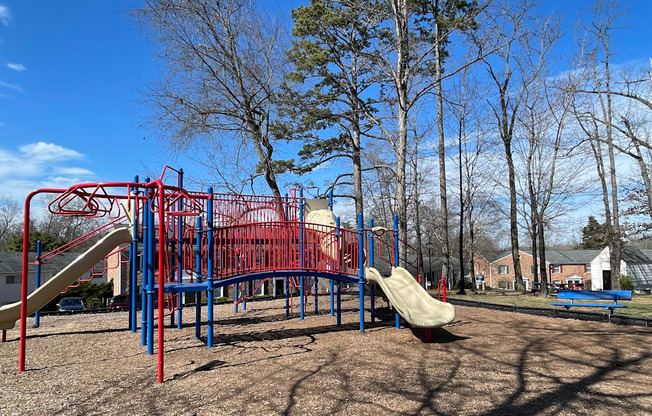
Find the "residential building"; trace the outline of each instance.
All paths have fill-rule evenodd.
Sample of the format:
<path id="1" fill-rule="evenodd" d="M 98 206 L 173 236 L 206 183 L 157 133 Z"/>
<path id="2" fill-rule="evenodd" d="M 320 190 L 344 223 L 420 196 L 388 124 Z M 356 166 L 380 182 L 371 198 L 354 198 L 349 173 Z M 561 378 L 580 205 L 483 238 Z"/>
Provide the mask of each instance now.
<path id="1" fill-rule="evenodd" d="M 22 252 L 0 252 L 0 306 L 7 304 L 13 303 L 20 300 L 22 288 Z M 41 267 L 41 284 L 45 283 L 80 255 L 78 253 L 63 253 L 43 263 Z M 36 253 L 29 253 L 30 271 L 28 278 L 28 293 L 34 292 L 36 281 L 36 266 L 34 265 L 36 257 Z M 99 275 L 92 280 L 96 283 L 101 283 L 106 282 L 106 277 L 100 276 L 104 271 L 104 266 L 102 261 L 95 266 L 93 273 Z M 91 275 L 90 270 L 82 276 L 82 279 L 89 279 Z"/>

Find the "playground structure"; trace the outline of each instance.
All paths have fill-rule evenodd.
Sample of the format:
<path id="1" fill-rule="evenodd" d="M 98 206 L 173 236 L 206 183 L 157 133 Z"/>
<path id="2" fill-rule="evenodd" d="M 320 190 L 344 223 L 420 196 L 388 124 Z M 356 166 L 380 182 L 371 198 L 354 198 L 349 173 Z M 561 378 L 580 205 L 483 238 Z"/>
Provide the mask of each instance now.
<path id="1" fill-rule="evenodd" d="M 434 300 L 401 265 L 408 261 L 399 257 L 399 241 L 396 220 L 392 230 L 373 226 L 373 219 L 365 229 L 362 213 L 358 215 L 358 230 L 340 228 L 340 220 L 332 214 L 333 200 L 305 199 L 301 190 L 294 190 L 284 197 L 212 193 L 212 187 L 205 192 L 194 192 L 183 189 L 183 172 L 166 167 L 159 179 L 143 181 L 77 184 L 67 189 L 44 189 L 32 192 L 25 200 L 25 225 L 30 223 L 30 202 L 37 194 L 54 194 L 48 208 L 53 214 L 104 219 L 103 225 L 79 240 L 84 241 L 104 234 L 104 236 L 68 266 L 28 296 L 29 251 L 29 228 L 23 230 L 22 301 L 0 308 L 0 329 L 10 329 L 20 318 L 19 371 L 25 371 L 26 317 L 40 309 L 78 279 L 86 271 L 121 245 L 129 244 L 129 326 L 133 333 L 138 330 L 137 295 L 141 298 L 142 309 L 140 315 L 141 345 L 146 346 L 148 355 L 154 353 L 154 329 L 157 328 L 158 382 L 164 381 L 164 318 L 169 315 L 171 324 L 181 328 L 184 306 L 180 293 L 195 292 L 195 337 L 201 338 L 201 294 L 206 293 L 207 312 L 206 345 L 213 347 L 215 290 L 227 286 L 234 287 L 235 313 L 241 303 L 246 308 L 245 282 L 262 282 L 274 278 L 284 279 L 287 317 L 294 293 L 298 291 L 300 318 L 304 320 L 309 279 L 314 284 L 315 308 L 317 312 L 319 279 L 328 279 L 332 315 L 337 317 L 337 326 L 341 325 L 341 296 L 343 283 L 358 285 L 360 304 L 360 330 L 364 332 L 364 306 L 365 284 L 371 300 L 371 322 L 375 319 L 375 293 L 377 284 L 396 311 L 396 325 L 399 326 L 399 314 L 414 327 L 431 328 L 443 326 L 452 321 L 455 314 L 452 305 Z M 383 263 L 392 269 L 392 276 L 384 278 L 375 267 Z M 176 173 L 176 185 L 165 184 L 165 177 L 171 170 Z M 42 257 L 38 252 L 37 271 Z"/>

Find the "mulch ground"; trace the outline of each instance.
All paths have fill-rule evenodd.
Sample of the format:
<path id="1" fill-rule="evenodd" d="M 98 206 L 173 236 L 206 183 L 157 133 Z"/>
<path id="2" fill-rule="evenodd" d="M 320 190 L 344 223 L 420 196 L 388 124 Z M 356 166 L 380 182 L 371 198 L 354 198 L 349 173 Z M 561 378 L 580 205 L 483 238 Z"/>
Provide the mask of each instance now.
<path id="1" fill-rule="evenodd" d="M 425 342 L 422 330 L 395 329 L 393 314 L 386 309 L 379 309 L 380 320 L 371 326 L 367 310 L 367 330 L 360 333 L 356 297 L 345 297 L 342 328 L 335 327 L 335 318 L 328 315 L 328 298 L 320 298 L 321 315 L 313 315 L 314 306 L 309 304 L 306 319 L 284 317 L 283 300 L 249 303 L 246 311 L 234 314 L 232 304 L 215 307 L 215 348 L 208 349 L 203 340 L 194 340 L 194 309 L 186 310 L 183 329 L 165 328 L 165 383 L 157 385 L 157 355 L 147 356 L 145 347 L 140 347 L 140 335 L 126 330 L 127 313 L 43 317 L 40 329 L 28 329 L 27 371 L 18 374 L 18 329 L 8 331 L 7 342 L 0 344 L 0 414 L 50 415 L 55 414 L 151 415 L 155 414 L 204 415 L 252 414 L 257 415 L 404 415 L 427 414 L 450 415 L 652 415 L 652 328 L 617 326 L 612 324 L 550 318 L 476 308 L 456 307 L 457 317 L 451 325 L 432 332 L 432 343 Z"/>

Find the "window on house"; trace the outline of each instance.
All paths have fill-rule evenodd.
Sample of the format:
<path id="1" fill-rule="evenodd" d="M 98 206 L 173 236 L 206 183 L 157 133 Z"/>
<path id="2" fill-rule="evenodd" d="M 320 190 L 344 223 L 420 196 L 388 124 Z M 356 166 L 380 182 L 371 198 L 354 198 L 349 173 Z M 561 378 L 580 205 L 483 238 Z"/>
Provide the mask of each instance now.
<path id="1" fill-rule="evenodd" d="M 498 274 L 508 274 L 509 272 L 509 267 L 506 265 L 499 265 L 498 268 Z"/>
<path id="2" fill-rule="evenodd" d="M 498 283 L 498 287 L 501 289 L 509 290 L 510 288 L 510 282 L 506 281 L 499 281 Z"/>
<path id="3" fill-rule="evenodd" d="M 561 265 L 554 265 L 553 268 L 553 273 L 561 273 Z"/>
<path id="4" fill-rule="evenodd" d="M 20 280 L 18 276 L 12 275 L 8 275 L 6 278 L 6 284 L 19 284 L 20 282 Z"/>
<path id="5" fill-rule="evenodd" d="M 585 265 L 585 272 L 587 273 L 591 273 L 591 265 L 592 264 L 588 263 L 586 264 Z"/>

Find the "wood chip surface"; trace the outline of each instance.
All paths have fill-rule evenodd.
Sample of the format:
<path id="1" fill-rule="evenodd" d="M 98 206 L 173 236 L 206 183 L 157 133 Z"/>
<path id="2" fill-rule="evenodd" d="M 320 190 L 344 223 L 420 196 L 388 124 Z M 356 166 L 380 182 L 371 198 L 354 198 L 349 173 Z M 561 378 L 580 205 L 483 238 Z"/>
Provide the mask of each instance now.
<path id="1" fill-rule="evenodd" d="M 33 328 L 33 320 L 29 320 L 25 372 L 18 373 L 18 325 L 7 333 L 7 342 L 0 344 L 0 415 L 244 415 L 652 415 L 652 329 L 545 317 L 458 306 L 456 319 L 450 326 L 432 331 L 432 343 L 425 342 L 423 330 L 394 329 L 394 315 L 379 299 L 377 323 L 371 324 L 369 310 L 365 310 L 366 332 L 359 332 L 358 297 L 346 295 L 343 302 L 342 328 L 336 327 L 336 319 L 329 314 L 329 297 L 319 297 L 320 314 L 315 316 L 313 298 L 308 302 L 305 321 L 299 320 L 297 307 L 290 318 L 285 318 L 284 300 L 249 302 L 246 310 L 234 314 L 233 305 L 216 305 L 214 347 L 206 348 L 206 327 L 202 327 L 202 339 L 195 340 L 194 306 L 184 310 L 183 328 L 165 327 L 165 383 L 157 384 L 157 354 L 148 355 L 139 335 L 127 329 L 128 313 L 42 317 L 40 328 Z"/>

